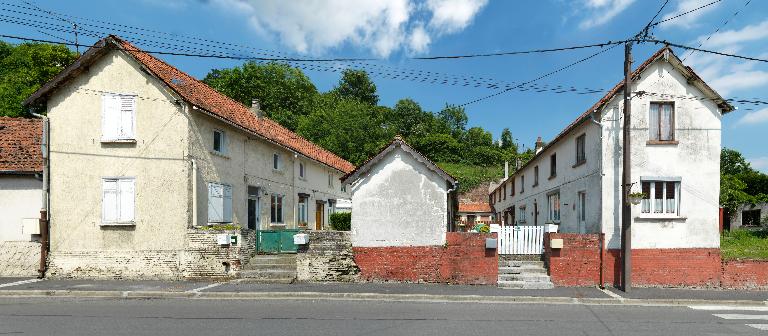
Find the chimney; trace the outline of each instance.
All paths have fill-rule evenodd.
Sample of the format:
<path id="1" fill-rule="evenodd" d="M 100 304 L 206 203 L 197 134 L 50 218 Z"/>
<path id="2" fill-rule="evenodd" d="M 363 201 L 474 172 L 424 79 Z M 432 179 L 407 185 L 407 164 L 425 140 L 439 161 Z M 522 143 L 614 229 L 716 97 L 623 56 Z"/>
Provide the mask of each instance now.
<path id="1" fill-rule="evenodd" d="M 518 171 L 521 167 L 522 162 L 521 158 L 517 157 L 515 163 L 515 171 Z"/>
<path id="2" fill-rule="evenodd" d="M 504 180 L 507 180 L 509 176 L 509 162 L 507 161 L 505 161 L 504 168 Z"/>
<path id="3" fill-rule="evenodd" d="M 535 154 L 537 154 L 542 150 L 544 146 L 544 142 L 543 142 L 541 137 L 539 136 L 535 144 Z"/>
<path id="4" fill-rule="evenodd" d="M 256 117 L 260 119 L 264 116 L 264 114 L 260 107 L 260 103 L 258 99 L 254 98 L 253 97 L 250 110 Z"/>

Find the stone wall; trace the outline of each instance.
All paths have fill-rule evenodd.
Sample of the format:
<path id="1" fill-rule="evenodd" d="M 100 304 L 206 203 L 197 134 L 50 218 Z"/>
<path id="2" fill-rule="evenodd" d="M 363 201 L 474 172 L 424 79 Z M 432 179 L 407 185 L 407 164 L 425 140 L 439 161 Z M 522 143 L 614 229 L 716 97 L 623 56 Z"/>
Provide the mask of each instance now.
<path id="1" fill-rule="evenodd" d="M 341 231 L 309 231 L 309 244 L 304 246 L 300 246 L 297 257 L 297 279 L 300 281 L 343 282 L 356 281 L 358 280 L 359 269 L 355 263 L 352 247 L 350 233 Z"/>
<path id="2" fill-rule="evenodd" d="M 52 252 L 49 256 L 49 268 L 46 276 L 53 278 L 121 279 L 162 280 L 176 280 L 184 278 L 210 278 L 234 276 L 241 266 L 247 263 L 254 251 L 255 243 L 255 231 L 249 230 L 216 231 L 193 229 L 188 229 L 187 234 L 187 247 L 182 250 L 110 250 L 63 252 Z M 229 234 L 238 236 L 238 245 L 220 246 L 217 242 L 217 234 Z M 39 246 L 37 250 L 39 261 Z"/>
<path id="3" fill-rule="evenodd" d="M 406 246 L 384 247 L 354 247 L 355 261 L 361 271 L 361 280 L 373 281 L 435 282 L 440 283 L 467 284 L 496 284 L 498 276 L 498 260 L 496 249 L 485 249 L 485 238 L 497 237 L 495 233 L 489 234 L 450 232 L 446 234 L 446 246 Z"/>
<path id="4" fill-rule="evenodd" d="M 0 242 L 0 276 L 37 276 L 39 267 L 40 257 L 40 243 L 36 242 L 28 242 L 8 241 L 6 242 Z"/>

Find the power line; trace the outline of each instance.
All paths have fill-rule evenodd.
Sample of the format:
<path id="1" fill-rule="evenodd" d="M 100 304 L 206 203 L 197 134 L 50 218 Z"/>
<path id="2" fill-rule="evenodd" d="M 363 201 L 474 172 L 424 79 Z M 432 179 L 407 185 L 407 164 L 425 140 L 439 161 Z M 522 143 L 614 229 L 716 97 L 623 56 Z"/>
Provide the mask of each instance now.
<path id="1" fill-rule="evenodd" d="M 746 7 L 751 1 L 752 0 L 747 0 L 742 8 L 739 9 L 734 12 L 731 17 L 727 18 L 722 24 L 723 25 L 718 26 L 716 30 L 708 35 L 706 39 L 700 42 L 697 47 L 698 48 L 702 47 L 702 46 L 705 42 L 709 41 L 711 37 L 715 34 L 716 34 L 724 27 L 729 23 L 729 21 L 737 16 L 743 8 L 747 8 Z M 694 51 L 690 50 L 689 54 L 684 57 L 683 60 L 684 61 L 694 53 Z"/>
<path id="2" fill-rule="evenodd" d="M 685 12 L 666 19 L 654 23 L 650 26 L 656 26 L 662 23 L 670 21 L 678 18 L 691 13 L 697 11 L 715 4 L 723 0 L 717 0 L 704 5 L 703 5 L 699 7 Z"/>
<path id="3" fill-rule="evenodd" d="M 594 44 L 545 49 L 538 49 L 518 51 L 514 51 L 493 53 L 477 54 L 455 55 L 434 56 L 412 57 L 410 59 L 421 60 L 457 59 L 466 58 L 488 57 L 499 56 L 520 55 L 524 54 L 545 53 L 561 51 L 566 51 L 590 48 L 610 46 L 611 45 L 624 43 L 627 41 L 609 41 L 607 42 Z"/>
<path id="4" fill-rule="evenodd" d="M 717 55 L 730 57 L 747 60 L 760 62 L 764 62 L 768 63 L 768 59 L 763 59 L 759 58 L 740 55 L 729 53 L 715 51 L 692 47 L 663 40 L 649 39 L 646 39 L 637 41 L 644 42 L 649 42 L 660 43 L 679 48 L 713 54 Z"/>

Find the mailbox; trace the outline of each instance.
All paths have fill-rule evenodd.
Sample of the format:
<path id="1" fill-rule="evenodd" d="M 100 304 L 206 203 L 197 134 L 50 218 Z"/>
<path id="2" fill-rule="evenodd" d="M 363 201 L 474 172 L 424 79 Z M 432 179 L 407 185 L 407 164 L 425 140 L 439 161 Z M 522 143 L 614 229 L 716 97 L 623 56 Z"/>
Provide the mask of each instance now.
<path id="1" fill-rule="evenodd" d="M 231 241 L 231 238 L 229 234 L 221 234 L 217 235 L 217 243 L 220 245 L 230 245 Z"/>
<path id="2" fill-rule="evenodd" d="M 550 248 L 555 249 L 562 249 L 563 247 L 563 239 L 557 238 L 555 239 L 551 239 L 550 242 Z"/>

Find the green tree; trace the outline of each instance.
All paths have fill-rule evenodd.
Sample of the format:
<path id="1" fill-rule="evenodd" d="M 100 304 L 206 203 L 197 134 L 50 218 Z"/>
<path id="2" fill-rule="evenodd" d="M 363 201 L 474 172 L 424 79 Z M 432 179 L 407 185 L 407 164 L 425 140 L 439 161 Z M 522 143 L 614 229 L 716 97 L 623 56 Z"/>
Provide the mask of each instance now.
<path id="1" fill-rule="evenodd" d="M 418 103 L 409 98 L 399 100 L 384 118 L 387 126 L 391 131 L 404 137 L 407 139 L 414 135 L 421 134 L 423 135 L 427 129 L 419 126 L 430 123 L 434 117 L 431 113 L 424 111 Z"/>
<path id="2" fill-rule="evenodd" d="M 76 54 L 64 46 L 34 43 L 26 43 L 15 46 L 0 41 L 0 115 L 15 117 L 26 116 L 27 112 L 22 105 L 23 101 L 77 58 Z"/>
<path id="3" fill-rule="evenodd" d="M 347 69 L 343 71 L 343 75 L 334 91 L 343 98 L 353 98 L 370 105 L 377 105 L 379 99 L 376 86 L 364 70 Z"/>
<path id="4" fill-rule="evenodd" d="M 516 146 L 510 130 L 509 128 L 504 128 L 502 132 L 500 140 L 501 140 L 501 148 L 506 149 L 513 149 L 513 147 L 515 152 L 516 152 Z"/>
<path id="5" fill-rule="evenodd" d="M 212 70 L 203 80 L 207 85 L 249 107 L 253 99 L 258 99 L 262 110 L 272 119 L 292 130 L 296 130 L 300 118 L 309 114 L 312 110 L 318 91 L 312 82 L 301 70 L 285 64 L 275 63 L 259 64 L 250 60 L 239 67 Z"/>
<path id="6" fill-rule="evenodd" d="M 464 108 L 453 105 L 446 105 L 438 114 L 439 120 L 443 122 L 448 128 L 450 132 L 456 139 L 460 139 L 465 131 L 468 120 L 466 113 Z"/>
<path id="7" fill-rule="evenodd" d="M 382 127 L 381 112 L 379 107 L 371 106 L 358 100 L 341 97 L 333 93 L 328 93 L 320 96 L 317 100 L 317 108 L 308 115 L 301 118 L 297 131 L 300 135 L 351 162 L 356 165 L 361 163 L 371 156 L 375 154 L 378 149 L 391 139 L 391 135 Z"/>
<path id="8" fill-rule="evenodd" d="M 459 142 L 449 134 L 428 134 L 428 135 L 414 139 L 411 144 L 420 152 L 428 157 L 431 161 L 452 162 L 459 162 L 460 158 L 461 146 Z"/>
<path id="9" fill-rule="evenodd" d="M 750 165 L 742 155 L 739 151 L 726 148 L 723 148 L 721 151 L 720 166 L 721 164 L 721 173 L 723 174 L 734 175 L 753 171 Z"/>

